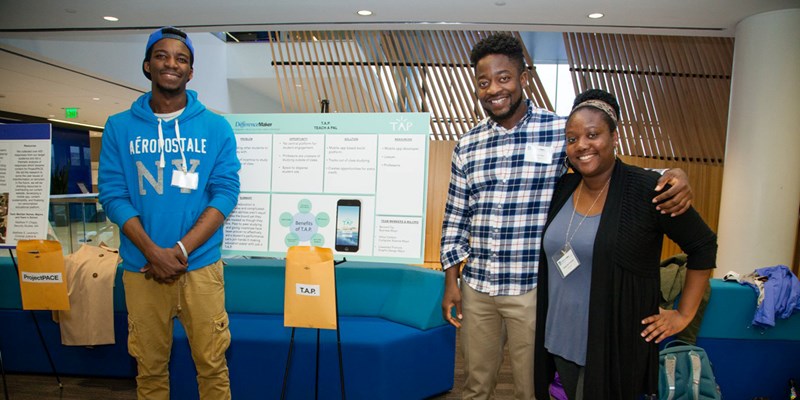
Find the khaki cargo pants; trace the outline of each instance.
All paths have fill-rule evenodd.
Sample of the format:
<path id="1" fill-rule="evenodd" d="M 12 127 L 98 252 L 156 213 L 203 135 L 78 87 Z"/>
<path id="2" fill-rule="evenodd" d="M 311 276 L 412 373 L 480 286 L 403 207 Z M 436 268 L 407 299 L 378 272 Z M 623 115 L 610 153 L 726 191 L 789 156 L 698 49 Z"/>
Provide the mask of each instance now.
<path id="1" fill-rule="evenodd" d="M 136 359 L 138 365 L 137 386 L 138 399 L 157 400 L 169 400 L 169 376 L 168 367 L 173 338 L 173 318 L 178 317 L 186 332 L 197 371 L 200 399 L 230 399 L 230 385 L 225 353 L 230 344 L 230 334 L 225 304 L 222 260 L 185 274 L 174 284 L 160 284 L 140 273 L 125 271 L 123 276 L 129 324 L 128 348 L 130 355 Z"/>

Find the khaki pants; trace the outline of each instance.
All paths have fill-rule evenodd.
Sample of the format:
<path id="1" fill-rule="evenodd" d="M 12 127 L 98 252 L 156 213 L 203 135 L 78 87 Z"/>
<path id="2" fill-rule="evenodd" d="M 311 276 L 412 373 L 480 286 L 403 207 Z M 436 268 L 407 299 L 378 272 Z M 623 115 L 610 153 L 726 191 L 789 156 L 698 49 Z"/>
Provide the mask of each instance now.
<path id="1" fill-rule="evenodd" d="M 160 284 L 140 273 L 125 271 L 123 276 L 129 324 L 128 350 L 138 363 L 137 388 L 138 399 L 157 400 L 170 400 L 168 367 L 173 338 L 173 318 L 177 317 L 185 328 L 198 375 L 199 394 L 201 399 L 230 399 L 230 385 L 225 353 L 230 343 L 230 334 L 225 304 L 222 264 L 221 260 L 214 264 L 186 273 L 174 284 Z"/>
<path id="2" fill-rule="evenodd" d="M 495 388 L 498 372 L 502 364 L 504 340 L 506 333 L 515 392 L 515 399 L 534 400 L 533 387 L 534 338 L 536 311 L 536 289 L 518 296 L 490 296 L 472 289 L 468 284 L 462 282 L 462 320 L 461 339 L 466 376 L 462 399 L 490 399 Z"/>

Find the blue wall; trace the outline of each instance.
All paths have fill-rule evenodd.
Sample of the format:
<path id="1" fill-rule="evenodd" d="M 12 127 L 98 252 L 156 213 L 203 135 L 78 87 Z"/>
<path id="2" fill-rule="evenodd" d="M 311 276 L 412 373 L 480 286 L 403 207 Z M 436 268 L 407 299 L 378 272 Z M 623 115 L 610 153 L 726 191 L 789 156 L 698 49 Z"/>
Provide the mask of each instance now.
<path id="1" fill-rule="evenodd" d="M 82 182 L 90 192 L 92 189 L 90 147 L 90 140 L 88 130 L 76 130 L 58 127 L 52 127 L 52 153 L 51 172 L 62 166 L 69 165 L 69 169 L 67 193 L 81 193 L 77 183 Z"/>

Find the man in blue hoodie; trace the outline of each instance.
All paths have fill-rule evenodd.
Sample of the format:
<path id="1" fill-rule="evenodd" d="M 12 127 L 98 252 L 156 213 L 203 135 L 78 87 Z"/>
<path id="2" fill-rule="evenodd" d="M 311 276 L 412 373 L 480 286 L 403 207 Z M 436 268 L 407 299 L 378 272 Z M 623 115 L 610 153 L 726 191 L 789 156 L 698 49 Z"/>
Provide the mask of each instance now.
<path id="1" fill-rule="evenodd" d="M 231 342 L 225 305 L 221 255 L 222 224 L 237 203 L 239 191 L 239 161 L 236 154 L 236 142 L 231 128 L 224 118 L 209 111 L 198 101 L 196 92 L 185 89 L 193 74 L 194 48 L 186 33 L 172 27 L 164 27 L 152 33 L 147 43 L 143 67 L 144 74 L 152 82 L 151 91 L 138 98 L 129 110 L 110 117 L 105 127 L 99 170 L 99 198 L 110 219 L 122 229 L 120 252 L 124 269 L 123 280 L 129 317 L 129 352 L 138 362 L 137 391 L 139 399 L 169 399 L 168 365 L 172 343 L 173 318 L 177 317 L 185 327 L 197 370 L 200 397 L 204 399 L 230 399 L 230 387 L 225 352 Z"/>

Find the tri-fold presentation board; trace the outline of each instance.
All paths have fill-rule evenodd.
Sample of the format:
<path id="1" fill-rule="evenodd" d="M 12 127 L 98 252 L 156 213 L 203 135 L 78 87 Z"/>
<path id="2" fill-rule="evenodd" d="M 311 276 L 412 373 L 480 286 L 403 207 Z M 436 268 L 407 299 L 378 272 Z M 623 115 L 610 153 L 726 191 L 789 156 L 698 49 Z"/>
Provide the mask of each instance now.
<path id="1" fill-rule="evenodd" d="M 236 134 L 238 156 L 242 165 L 240 172 L 241 190 L 238 205 L 226 222 L 223 252 L 227 255 L 285 257 L 288 247 L 299 245 L 335 248 L 336 258 L 345 257 L 349 260 L 412 263 L 422 263 L 424 255 L 424 246 L 430 114 L 422 113 L 328 113 L 320 114 L 233 114 L 225 116 Z"/>
<path id="2" fill-rule="evenodd" d="M 0 124 L 0 248 L 14 248 L 19 240 L 47 238 L 48 225 L 51 160 L 51 140 L 52 130 L 50 124 Z"/>

